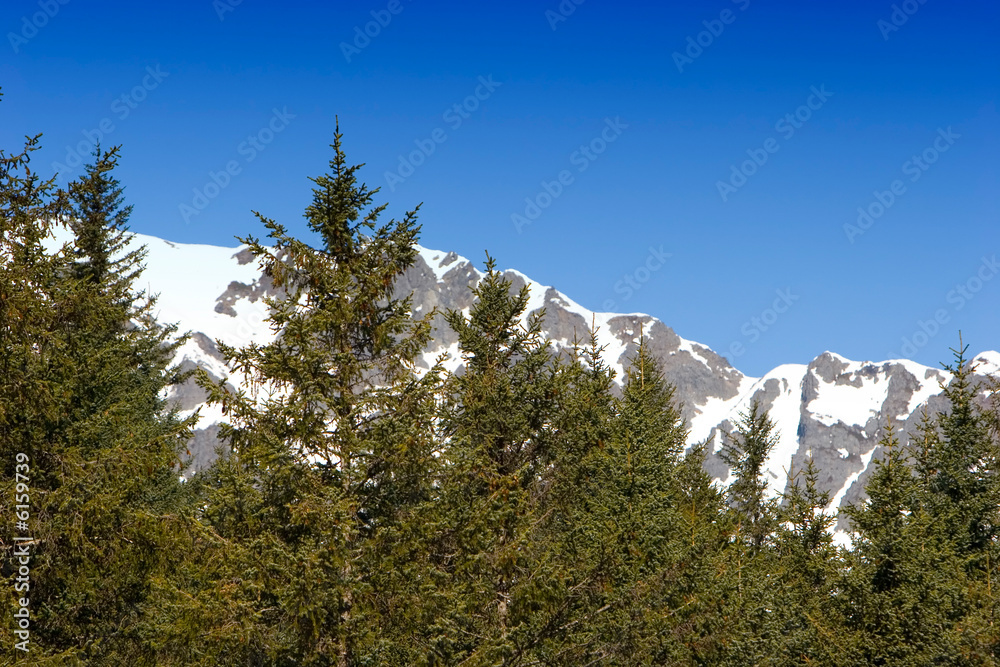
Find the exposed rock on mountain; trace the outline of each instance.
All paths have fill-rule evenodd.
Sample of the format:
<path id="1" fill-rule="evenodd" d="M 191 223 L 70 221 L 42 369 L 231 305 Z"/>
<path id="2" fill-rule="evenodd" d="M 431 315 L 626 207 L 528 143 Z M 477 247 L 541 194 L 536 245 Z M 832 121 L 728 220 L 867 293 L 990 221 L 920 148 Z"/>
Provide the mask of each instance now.
<path id="1" fill-rule="evenodd" d="M 756 397 L 777 423 L 780 441 L 766 465 L 773 494 L 784 490 L 788 470 L 800 470 L 811 456 L 821 472 L 820 482 L 832 495 L 832 509 L 860 499 L 868 470 L 878 455 L 879 432 L 889 418 L 903 432 L 912 434 L 925 410 L 932 414 L 945 408 L 940 386 L 951 379 L 944 372 L 906 360 L 858 363 L 826 351 L 807 364 L 780 365 L 760 379 L 746 376 L 706 346 L 684 339 L 658 319 L 642 314 L 595 313 L 585 309 L 554 288 L 542 286 L 516 270 L 505 272 L 515 290 L 526 284 L 530 291 L 529 314 L 544 308 L 543 330 L 557 348 L 565 349 L 588 335 L 589 326 L 597 326 L 599 343 L 605 347 L 605 358 L 620 378 L 637 348 L 641 330 L 653 354 L 661 361 L 667 378 L 676 385 L 683 415 L 690 426 L 689 442 L 710 441 L 711 454 L 705 466 L 719 480 L 728 478 L 728 468 L 717 456 L 725 432 L 731 431 L 739 413 Z M 276 292 L 246 249 L 174 244 L 140 235 L 135 241 L 149 246 L 148 267 L 144 277 L 150 291 L 160 293 L 159 317 L 194 333 L 178 355 L 184 367 L 200 366 L 218 380 L 229 375 L 215 341 L 237 346 L 271 339 L 263 298 Z M 412 294 L 415 315 L 439 309 L 434 318 L 435 338 L 419 363 L 427 369 L 441 353 L 451 354 L 447 364 L 453 371 L 461 365 L 455 334 L 444 324 L 444 310 L 466 310 L 472 305 L 471 289 L 483 275 L 472 263 L 458 255 L 421 248 L 416 264 L 397 284 L 398 295 Z M 213 460 L 221 413 L 203 405 L 205 393 L 191 382 L 174 390 L 171 396 L 185 412 L 201 408 L 202 419 L 191 449 L 195 471 Z M 977 356 L 981 374 L 1000 372 L 1000 353 L 988 351 Z"/>

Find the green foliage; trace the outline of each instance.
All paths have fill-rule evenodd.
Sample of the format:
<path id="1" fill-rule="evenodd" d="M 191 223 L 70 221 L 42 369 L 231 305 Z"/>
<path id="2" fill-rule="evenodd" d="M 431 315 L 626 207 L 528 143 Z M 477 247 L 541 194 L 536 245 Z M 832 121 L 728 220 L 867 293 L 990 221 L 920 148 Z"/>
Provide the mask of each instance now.
<path id="1" fill-rule="evenodd" d="M 563 587 L 560 577 L 573 575 L 556 571 L 548 557 L 548 543 L 543 537 L 548 464 L 556 454 L 556 435 L 552 421 L 561 387 L 558 365 L 540 334 L 541 316 L 534 313 L 523 327 L 520 320 L 528 301 L 528 288 L 511 295 L 510 285 L 488 257 L 486 275 L 473 291 L 477 301 L 467 316 L 453 310 L 445 317 L 457 336 L 465 371 L 450 377 L 441 414 L 445 445 L 442 455 L 444 462 L 434 514 L 435 533 L 432 561 L 437 579 L 448 583 L 439 600 L 445 604 L 435 625 L 437 636 L 427 639 L 434 651 L 425 658 L 432 663 L 465 660 L 470 664 L 488 664 L 517 659 L 541 640 L 540 633 L 553 630 L 542 621 Z"/>
<path id="2" fill-rule="evenodd" d="M 997 604 L 991 588 L 996 568 L 996 513 L 997 509 L 996 442 L 990 435 L 985 417 L 975 402 L 977 391 L 971 381 L 971 371 L 962 348 L 955 350 L 955 366 L 946 366 L 953 378 L 943 390 L 951 409 L 932 419 L 925 415 L 912 462 L 904 455 L 890 425 L 880 443 L 884 453 L 866 487 L 868 501 L 848 511 L 856 533 L 845 580 L 848 625 L 858 636 L 857 644 L 867 664 L 994 664 L 1000 642 L 993 624 Z"/>
<path id="3" fill-rule="evenodd" d="M 676 475 L 687 434 L 674 398 L 674 387 L 668 384 L 641 337 L 638 351 L 627 370 L 621 397 L 617 402 L 611 440 L 606 450 L 599 488 L 595 492 L 598 505 L 594 516 L 605 528 L 600 548 L 606 552 L 604 565 L 608 609 L 600 618 L 604 657 L 625 664 L 646 664 L 680 657 L 684 653 L 678 637 L 682 612 L 690 602 L 689 592 L 678 586 L 686 577 L 689 564 L 680 557 L 687 534 L 683 529 Z"/>
<path id="4" fill-rule="evenodd" d="M 920 462 L 918 473 L 923 481 L 927 510 L 945 526 L 956 547 L 970 556 L 969 567 L 983 569 L 986 552 L 991 551 L 1000 529 L 1000 485 L 996 473 L 1000 455 L 994 439 L 990 437 L 987 420 L 974 401 L 979 388 L 972 383 L 973 369 L 965 358 L 966 346 L 954 351 L 955 363 L 944 367 L 952 376 L 951 382 L 942 388 L 950 406 L 948 413 L 938 415 L 933 428 L 926 431 L 925 455 Z"/>
<path id="5" fill-rule="evenodd" d="M 112 664 L 139 661 L 146 652 L 140 637 L 152 580 L 164 573 L 172 547 L 169 526 L 191 497 L 178 479 L 182 447 L 190 425 L 168 409 L 162 392 L 181 378 L 169 364 L 179 341 L 151 318 L 152 301 L 131 288 L 141 268 L 142 251 L 126 251 L 129 238 L 125 228 L 130 209 L 121 205 L 121 187 L 111 174 L 117 160 L 117 149 L 105 153 L 95 151 L 95 161 L 67 192 L 44 200 L 52 191 L 29 176 L 18 179 L 9 171 L 0 186 L 5 204 L 4 247 L 9 253 L 0 281 L 3 305 L 3 365 L 7 378 L 0 399 L 3 438 L 0 456 L 11 462 L 19 451 L 30 455 L 31 532 L 35 539 L 31 558 L 32 664 L 43 664 L 45 660 Z M 54 252 L 45 247 L 46 219 L 65 218 L 73 234 L 73 242 Z M 14 499 L 13 484 L 4 483 L 2 504 Z M 16 158 L 4 166 L 27 166 Z"/>
<path id="6" fill-rule="evenodd" d="M 429 340 L 431 314 L 415 321 L 409 299 L 396 296 L 397 279 L 416 261 L 416 210 L 382 225 L 383 211 L 346 159 L 337 128 L 328 174 L 316 178 L 306 217 L 315 247 L 259 213 L 273 245 L 244 240 L 278 290 L 268 301 L 273 340 L 236 349 L 218 342 L 235 379 L 198 381 L 225 416 L 219 460 L 189 482 L 180 482 L 184 445 L 195 418 L 183 419 L 167 404 L 168 388 L 187 377 L 170 364 L 185 337 L 153 321 L 154 298 L 134 289 L 144 257 L 125 229 L 132 211 L 114 174 L 119 150 L 95 151 L 93 164 L 64 193 L 31 169 L 39 137 L 29 138 L 22 153 L 0 156 L 0 456 L 8 467 L 20 451 L 30 456 L 32 651 L 4 654 L 4 664 L 231 665 L 994 665 L 1000 645 L 995 623 L 1000 501 L 1000 379 L 978 388 L 963 346 L 955 352 L 945 414 L 926 415 L 914 441 L 901 444 L 890 422 L 883 433 L 863 501 L 849 509 L 851 547 L 835 547 L 829 496 L 812 461 L 792 474 L 780 499 L 769 496 L 764 469 L 779 436 L 766 411 L 754 400 L 721 448 L 733 481 L 723 489 L 705 473 L 708 442 L 687 447 L 688 432 L 673 388 L 642 337 L 619 386 L 593 332 L 562 351 L 542 336 L 542 312 L 528 313 L 529 288 L 516 291 L 489 257 L 470 310 L 445 314 L 463 362 L 456 373 L 416 366 Z M 15 607 L 13 542 L 2 535 L 4 606 Z M 5 474 L 0 485 L 0 509 L 10 517 L 16 482 Z M 55 249 L 48 232 L 63 224 L 73 241 Z M 4 651 L 14 644 L 13 626 L 0 624 Z"/>
<path id="7" fill-rule="evenodd" d="M 779 525 L 776 536 L 774 562 L 776 566 L 771 585 L 774 591 L 774 603 L 776 626 L 776 646 L 770 658 L 773 664 L 787 664 L 801 661 L 808 655 L 813 664 L 834 665 L 846 663 L 853 654 L 850 634 L 845 631 L 843 615 L 836 603 L 838 580 L 843 565 L 841 555 L 834 546 L 831 530 L 837 517 L 828 513 L 830 494 L 819 490 L 819 471 L 810 457 L 805 469 L 791 476 L 777 514 Z"/>
<path id="8" fill-rule="evenodd" d="M 393 281 L 415 261 L 415 211 L 382 226 L 376 223 L 385 206 L 370 207 L 375 192 L 356 181 L 357 166 L 348 166 L 337 130 L 330 174 L 317 177 L 306 219 L 323 244 L 317 249 L 289 235 L 283 226 L 258 214 L 275 244 L 271 250 L 252 238 L 244 240 L 282 295 L 268 300 L 274 341 L 236 350 L 220 342 L 219 347 L 248 390 L 235 390 L 225 381 L 214 383 L 204 374 L 200 381 L 231 421 L 220 434 L 231 449 L 207 475 L 204 520 L 228 559 L 225 578 L 234 582 L 222 602 L 223 614 L 212 623 L 222 635 L 203 647 L 205 663 L 358 664 L 379 655 L 381 628 L 376 616 L 396 600 L 376 583 L 388 578 L 382 568 L 397 555 L 392 540 L 409 533 L 408 516 L 427 495 L 433 468 L 432 411 L 437 371 L 418 379 L 412 363 L 428 339 L 428 323 L 411 321 L 409 299 L 392 299 Z M 200 606 L 216 598 L 214 582 L 205 580 L 187 614 L 197 614 Z"/>
<path id="9" fill-rule="evenodd" d="M 734 433 L 726 437 L 720 456 L 730 467 L 731 482 L 727 490 L 727 498 L 738 519 L 737 540 L 747 542 L 752 549 L 759 550 L 773 530 L 775 519 L 775 505 L 766 495 L 767 484 L 764 472 L 764 466 L 771 451 L 778 441 L 774 424 L 755 398 L 746 412 L 741 414 Z"/>

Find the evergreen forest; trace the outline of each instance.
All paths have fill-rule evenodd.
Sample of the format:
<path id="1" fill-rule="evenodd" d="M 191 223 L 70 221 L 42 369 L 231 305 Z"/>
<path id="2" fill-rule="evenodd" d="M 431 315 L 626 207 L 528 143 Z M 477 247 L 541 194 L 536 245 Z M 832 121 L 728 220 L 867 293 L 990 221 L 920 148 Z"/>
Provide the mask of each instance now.
<path id="1" fill-rule="evenodd" d="M 864 501 L 847 509 L 849 547 L 834 541 L 835 514 L 814 465 L 791 471 L 784 495 L 769 496 L 763 473 L 778 427 L 757 402 L 746 411 L 719 453 L 732 471 L 725 485 L 705 473 L 706 444 L 690 446 L 674 388 L 642 341 L 624 377 L 614 377 L 591 330 L 564 354 L 546 341 L 538 313 L 524 319 L 529 293 L 513 289 L 489 256 L 470 311 L 442 313 L 458 340 L 462 372 L 418 371 L 415 362 L 433 335 L 430 313 L 418 319 L 393 287 L 417 256 L 418 209 L 386 221 L 385 205 L 347 157 L 337 128 L 327 172 L 312 179 L 312 200 L 303 203 L 310 239 L 297 238 L 264 211 L 248 217 L 246 244 L 280 293 L 268 299 L 273 342 L 236 348 L 219 343 L 232 375 L 225 381 L 178 369 L 172 359 L 186 332 L 154 318 L 156 298 L 138 288 L 145 254 L 129 247 L 131 209 L 115 172 L 121 148 L 97 148 L 85 172 L 65 188 L 31 163 L 40 136 L 0 154 L 0 502 L 2 510 L 2 665 L 333 666 L 846 665 L 995 665 L 1000 663 L 1000 590 L 1000 438 L 1000 386 L 981 382 L 961 342 L 947 359 L 946 412 L 926 415 L 918 435 L 904 438 L 887 420 Z M 169 388 L 194 377 L 225 417 L 221 455 L 209 470 L 185 475 L 186 445 L 198 416 L 183 416 L 165 399 Z M 57 248 L 47 240 L 58 226 L 72 239 Z"/>

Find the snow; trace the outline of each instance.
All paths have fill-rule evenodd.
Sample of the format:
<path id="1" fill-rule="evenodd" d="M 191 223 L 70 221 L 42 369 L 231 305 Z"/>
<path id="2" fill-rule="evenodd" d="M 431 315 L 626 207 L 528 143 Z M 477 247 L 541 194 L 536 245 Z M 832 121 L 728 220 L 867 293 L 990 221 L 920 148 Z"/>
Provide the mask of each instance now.
<path id="1" fill-rule="evenodd" d="M 688 443 L 696 443 L 707 438 L 712 429 L 727 418 L 735 425 L 739 415 L 747 410 L 754 394 L 764 389 L 768 380 L 778 380 L 780 387 L 779 394 L 770 407 L 769 416 L 776 425 L 777 442 L 765 464 L 764 471 L 768 484 L 768 494 L 773 497 L 782 494 L 787 480 L 787 468 L 799 448 L 798 429 L 801 413 L 800 400 L 802 384 L 808 368 L 805 364 L 786 364 L 776 368 L 762 378 L 743 377 L 736 398 L 726 400 L 711 397 L 703 406 L 695 406 L 699 413 L 692 421 Z M 717 446 L 721 441 L 721 433 L 716 432 Z"/>
<path id="2" fill-rule="evenodd" d="M 798 438 L 798 427 L 801 417 L 801 389 L 808 367 L 803 364 L 786 364 L 777 367 L 763 378 L 759 383 L 762 388 L 768 379 L 777 378 L 781 383 L 781 391 L 769 410 L 769 416 L 777 426 L 778 442 L 772 450 L 766 465 L 766 470 L 770 478 L 768 482 L 769 490 L 774 496 L 783 492 L 787 478 L 787 468 L 799 447 Z"/>
<path id="3" fill-rule="evenodd" d="M 444 349 L 439 348 L 433 351 L 426 351 L 421 353 L 417 358 L 418 362 L 414 370 L 419 377 L 423 377 L 434 365 L 441 354 L 444 353 L 448 356 L 442 362 L 445 369 L 450 372 L 454 372 L 463 362 L 458 343 L 454 341 L 451 345 Z"/>
<path id="4" fill-rule="evenodd" d="M 135 285 L 159 296 L 154 312 L 162 323 L 180 323 L 182 331 L 194 331 L 235 346 L 268 342 L 274 337 L 267 322 L 267 307 L 263 300 L 236 299 L 229 305 L 237 316 L 215 312 L 216 302 L 233 281 L 252 286 L 260 278 L 257 260 L 241 264 L 236 256 L 246 246 L 224 247 L 196 244 L 175 244 L 151 236 L 136 234 L 132 244 L 147 246 L 146 269 Z M 798 431 L 801 415 L 801 392 L 808 366 L 790 363 L 776 368 L 760 379 L 742 376 L 736 395 L 728 399 L 710 397 L 701 405 L 696 405 L 689 432 L 688 444 L 703 442 L 724 419 L 735 422 L 739 413 L 747 408 L 751 397 L 772 378 L 780 382 L 780 393 L 770 408 L 770 416 L 778 426 L 778 442 L 766 463 L 769 493 L 776 495 L 783 491 L 787 476 L 786 468 L 799 448 Z M 818 395 L 805 407 L 819 421 L 827 426 L 839 423 L 863 427 L 873 417 L 880 415 L 890 385 L 882 368 L 873 378 L 858 374 L 869 362 L 857 363 L 830 351 L 828 355 L 848 366 L 844 371 L 862 379 L 861 388 L 819 381 Z M 625 370 L 622 357 L 629 344 L 638 341 L 640 321 L 647 327 L 653 318 L 634 312 L 635 327 L 612 335 L 609 322 L 623 313 L 594 313 L 563 294 L 533 280 L 519 271 L 509 269 L 512 274 L 522 277 L 529 288 L 528 314 L 545 306 L 547 296 L 561 307 L 583 318 L 588 326 L 596 326 L 598 345 L 605 347 L 604 355 L 620 382 Z M 940 382 L 949 380 L 947 373 L 904 359 L 880 363 L 900 364 L 918 380 L 918 387 L 900 417 L 907 416 L 940 391 Z M 189 340 L 178 351 L 177 361 L 189 360 L 219 377 L 230 374 L 226 366 L 203 349 L 195 340 Z M 439 282 L 453 269 L 469 262 L 454 254 L 454 260 L 442 266 L 449 253 L 417 246 L 417 251 Z M 834 496 L 829 508 L 836 509 L 871 462 L 875 446 L 860 456 L 860 469 L 852 474 Z M 974 357 L 980 374 L 1000 374 L 1000 352 L 986 351 Z M 709 365 L 707 354 L 696 342 L 681 337 L 678 349 Z M 201 427 L 224 419 L 217 405 L 201 407 Z M 445 349 L 450 356 L 444 366 L 452 371 L 462 363 L 456 343 Z M 53 248 L 70 238 L 66 230 L 60 229 L 48 245 Z M 422 362 L 431 367 L 442 349 L 421 355 Z M 842 448 L 837 451 L 842 459 L 851 459 L 849 451 Z M 716 445 L 721 442 L 721 433 L 716 432 Z"/>
<path id="5" fill-rule="evenodd" d="M 182 332 L 189 330 L 202 333 L 214 340 L 219 339 L 230 344 L 243 345 L 252 341 L 263 342 L 271 338 L 271 332 L 263 321 L 267 314 L 267 307 L 259 300 L 253 304 L 243 298 L 233 305 L 238 317 L 215 312 L 216 301 L 228 288 L 233 280 L 251 286 L 259 277 L 259 266 L 255 260 L 241 265 L 236 256 L 247 246 L 227 247 L 198 244 L 179 244 L 143 234 L 134 234 L 127 251 L 146 245 L 145 269 L 134 283 L 134 288 L 157 298 L 152 313 L 162 324 L 180 323 Z M 51 250 L 72 239 L 70 231 L 58 226 L 46 244 Z"/>
<path id="6" fill-rule="evenodd" d="M 843 486 L 833 497 L 828 507 L 828 512 L 837 512 L 847 493 L 863 472 L 867 470 L 871 461 L 873 455 L 877 447 L 877 443 L 869 450 L 861 455 L 861 466 L 859 470 L 853 473 L 848 477 Z"/>
<path id="7" fill-rule="evenodd" d="M 212 338 L 227 339 L 235 335 L 236 319 L 225 314 L 215 312 L 216 298 L 226 291 L 231 282 L 236 281 L 250 285 L 260 276 L 256 261 L 240 265 L 235 255 L 246 247 L 232 248 L 191 244 L 173 244 L 154 237 L 137 234 L 132 243 L 147 245 L 147 268 L 136 282 L 136 289 L 144 289 L 152 293 L 160 292 L 155 308 L 158 320 L 165 323 L 183 322 L 184 328 L 201 332 Z"/>
<path id="8" fill-rule="evenodd" d="M 689 353 L 694 358 L 699 360 L 707 366 L 710 366 L 709 360 L 702 351 L 703 347 L 698 343 L 686 339 L 679 336 L 680 342 L 678 352 L 684 351 Z"/>
<path id="9" fill-rule="evenodd" d="M 678 336 L 679 340 L 680 340 L 677 352 L 688 352 L 692 356 L 699 356 L 695 350 L 692 341 L 687 340 L 682 337 Z"/>
<path id="10" fill-rule="evenodd" d="M 891 363 L 901 365 L 919 381 L 919 387 L 911 397 L 904 411 L 893 417 L 900 419 L 907 417 L 928 400 L 941 392 L 941 383 L 948 381 L 948 375 L 942 371 L 928 367 L 910 360 L 893 360 Z M 926 377 L 930 371 L 930 377 Z"/>
<path id="11" fill-rule="evenodd" d="M 254 343 L 263 344 L 268 342 L 274 337 L 267 319 L 270 310 L 262 298 L 252 302 L 247 299 L 240 299 L 231 305 L 236 317 L 225 315 L 232 322 L 226 322 L 229 326 L 224 327 L 220 326 L 220 333 L 215 337 L 232 346 L 241 347 Z"/>
<path id="12" fill-rule="evenodd" d="M 226 418 L 223 414 L 221 405 L 215 404 L 202 404 L 196 408 L 189 410 L 179 412 L 180 417 L 185 418 L 193 414 L 198 410 L 199 416 L 198 427 L 203 428 L 226 421 Z"/>
<path id="13" fill-rule="evenodd" d="M 708 397 L 704 405 L 694 407 L 697 413 L 691 420 L 688 440 L 690 445 L 703 441 L 710 435 L 711 430 L 728 418 L 732 420 L 732 414 L 734 407 L 734 399 L 727 400 L 717 397 Z"/>
<path id="14" fill-rule="evenodd" d="M 994 351 L 986 351 L 977 355 L 973 361 L 978 364 L 976 371 L 979 374 L 1000 375 L 1000 352 Z"/>
<path id="15" fill-rule="evenodd" d="M 189 339 L 178 349 L 175 358 L 175 364 L 186 360 L 202 367 L 211 374 L 219 379 L 230 375 L 230 370 L 222 361 L 207 354 L 196 341 Z"/>
<path id="16" fill-rule="evenodd" d="M 519 271 L 512 269 L 508 269 L 507 272 L 511 273 L 523 279 L 529 288 L 529 300 L 525 309 L 524 314 L 529 315 L 545 306 L 545 294 L 549 288 L 534 281 Z"/>
<path id="17" fill-rule="evenodd" d="M 850 365 L 859 365 L 858 362 L 853 361 L 835 352 L 827 350 L 820 356 L 827 355 L 834 358 L 842 363 Z M 861 362 L 861 365 L 869 363 L 867 362 Z"/>
<path id="18" fill-rule="evenodd" d="M 469 264 L 468 260 L 463 257 L 459 257 L 443 267 L 441 263 L 449 253 L 430 249 L 417 245 L 416 247 L 418 254 L 424 261 L 435 275 L 437 281 L 441 282 L 446 274 L 453 269 L 463 264 Z"/>
<path id="19" fill-rule="evenodd" d="M 840 547 L 846 549 L 851 549 L 853 544 L 853 540 L 848 532 L 838 530 L 833 533 L 832 538 L 833 545 L 836 547 Z"/>
<path id="20" fill-rule="evenodd" d="M 735 423 L 740 406 L 748 405 L 750 393 L 756 389 L 759 379 L 743 376 L 740 381 L 740 385 L 735 396 L 729 399 L 724 399 L 717 397 L 709 397 L 703 405 L 693 407 L 699 413 L 691 419 L 688 443 L 695 444 L 704 441 L 709 435 L 713 429 L 727 419 Z"/>
<path id="21" fill-rule="evenodd" d="M 829 427 L 839 422 L 845 424 L 863 427 L 870 418 L 878 416 L 887 397 L 889 382 L 883 375 L 879 374 L 872 379 L 862 377 L 862 384 L 860 388 L 845 384 L 839 385 L 820 381 L 818 395 L 806 406 L 814 418 Z"/>
<path id="22" fill-rule="evenodd" d="M 581 316 L 587 323 L 590 327 L 594 320 L 594 313 L 585 308 L 556 289 L 554 297 L 563 308 L 569 312 Z M 581 337 L 585 332 L 580 332 Z"/>

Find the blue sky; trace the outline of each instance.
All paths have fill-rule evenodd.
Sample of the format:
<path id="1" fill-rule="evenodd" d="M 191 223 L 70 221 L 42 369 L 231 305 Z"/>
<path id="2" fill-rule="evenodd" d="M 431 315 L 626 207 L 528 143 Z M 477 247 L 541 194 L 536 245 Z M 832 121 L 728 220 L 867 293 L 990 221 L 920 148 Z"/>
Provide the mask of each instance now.
<path id="1" fill-rule="evenodd" d="M 688 338 L 707 344 L 748 374 L 761 375 L 780 363 L 805 363 L 827 349 L 858 360 L 907 357 L 932 366 L 949 358 L 960 328 L 974 351 L 1000 348 L 1000 231 L 1000 127 L 997 104 L 1000 85 L 999 7 L 994 2 L 790 2 L 747 0 L 682 3 L 539 2 L 469 3 L 405 0 L 329 3 L 204 0 L 169 3 L 9 0 L 0 9 L 0 87 L 0 147 L 16 150 L 24 134 L 45 133 L 36 167 L 72 179 L 94 138 L 124 147 L 119 175 L 135 208 L 131 229 L 179 242 L 235 244 L 234 235 L 263 234 L 251 211 L 257 210 L 303 235 L 312 177 L 326 171 L 335 119 L 338 114 L 350 160 L 367 164 L 362 174 L 398 215 L 421 202 L 422 244 L 482 261 L 484 251 L 593 309 L 651 313 Z"/>

